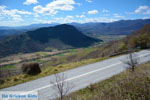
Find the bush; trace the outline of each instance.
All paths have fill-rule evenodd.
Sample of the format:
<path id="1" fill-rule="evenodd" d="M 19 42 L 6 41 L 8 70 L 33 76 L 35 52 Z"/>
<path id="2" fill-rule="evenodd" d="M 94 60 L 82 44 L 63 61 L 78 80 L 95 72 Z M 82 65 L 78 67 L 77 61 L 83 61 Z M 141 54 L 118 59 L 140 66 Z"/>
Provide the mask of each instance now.
<path id="1" fill-rule="evenodd" d="M 32 75 L 36 75 L 42 72 L 41 71 L 41 70 L 38 63 L 31 63 L 27 64 L 23 64 L 21 70 L 22 68 L 22 72 L 25 74 Z"/>
<path id="2" fill-rule="evenodd" d="M 150 63 L 145 63 L 147 64 L 143 64 L 138 67 L 135 68 L 136 72 L 133 73 L 129 71 L 122 72 L 122 73 L 112 77 L 106 80 L 100 82 L 96 84 L 91 84 L 88 88 L 82 89 L 68 96 L 69 98 L 70 96 L 71 100 L 150 100 Z M 69 99 L 64 99 L 67 100 Z"/>
<path id="3" fill-rule="evenodd" d="M 1 79 L 3 75 L 2 74 L 1 67 L 0 69 L 0 77 Z"/>
<path id="4" fill-rule="evenodd" d="M 4 82 L 4 79 L 0 79 L 0 84 L 4 84 L 5 80 Z"/>
<path id="5" fill-rule="evenodd" d="M 130 40 L 130 45 L 132 45 L 134 47 L 139 47 L 143 49 L 148 48 L 150 47 L 150 36 L 147 34 L 141 34 L 143 35 L 139 35 L 135 37 Z"/>

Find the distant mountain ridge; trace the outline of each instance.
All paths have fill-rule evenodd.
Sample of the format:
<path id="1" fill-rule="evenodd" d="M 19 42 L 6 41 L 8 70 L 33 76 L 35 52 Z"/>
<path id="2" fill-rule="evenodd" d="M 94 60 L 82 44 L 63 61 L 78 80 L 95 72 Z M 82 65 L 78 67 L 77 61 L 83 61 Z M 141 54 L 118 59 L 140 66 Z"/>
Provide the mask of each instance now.
<path id="1" fill-rule="evenodd" d="M 143 27 L 144 25 L 149 24 L 150 24 L 150 19 L 138 19 L 134 20 L 123 20 L 107 23 L 103 23 L 99 22 L 95 23 L 94 22 L 88 23 L 82 23 L 84 24 L 76 23 L 69 23 L 67 24 L 72 25 L 74 26 L 79 30 L 85 34 L 92 35 L 127 35 L 131 34 L 137 30 Z M 0 37 L 2 36 L 6 36 L 10 34 L 10 35 L 15 34 L 19 34 L 23 32 L 31 30 L 40 28 L 45 27 L 49 27 L 59 25 L 59 23 L 53 23 L 49 24 L 32 24 L 32 25 L 16 27 L 12 27 L 0 26 Z M 7 35 L 4 34 L 8 33 L 7 34 Z M 11 30 L 16 30 L 14 31 Z"/>
<path id="2" fill-rule="evenodd" d="M 34 24 L 23 26 L 13 26 L 15 27 L 7 26 L 0 26 L 0 29 L 17 29 L 15 30 L 22 29 L 34 29 L 44 27 L 49 27 L 59 25 L 59 23 L 49 23 L 51 24 L 45 23 L 40 23 L 38 24 Z"/>
<path id="3" fill-rule="evenodd" d="M 9 37 L 1 41 L 0 42 L 0 56 L 6 56 L 12 54 L 20 53 L 33 52 L 46 50 L 44 49 L 48 47 L 53 48 L 60 49 L 64 49 L 72 47 L 78 48 L 79 47 L 86 47 L 91 45 L 96 42 L 101 42 L 102 40 L 97 39 L 87 36 L 83 34 L 79 31 L 73 26 L 71 25 L 64 24 L 62 25 L 58 25 L 53 27 L 49 27 L 41 28 L 34 30 L 26 32 L 23 34 L 18 35 Z"/>
<path id="4" fill-rule="evenodd" d="M 0 40 L 8 36 L 15 35 L 16 34 L 20 34 L 30 30 L 33 30 L 44 27 L 49 27 L 58 25 L 58 23 L 52 23 L 50 24 L 33 24 L 26 26 L 11 27 L 4 26 L 0 26 Z"/>
<path id="5" fill-rule="evenodd" d="M 73 25 L 78 29 L 84 33 L 86 34 L 93 35 L 127 35 L 131 34 L 137 30 L 141 28 L 145 25 L 148 24 L 150 24 L 150 19 L 138 19 L 136 20 L 122 20 L 109 23 L 90 23 L 80 24 L 76 24 L 72 23 L 71 25 Z"/>

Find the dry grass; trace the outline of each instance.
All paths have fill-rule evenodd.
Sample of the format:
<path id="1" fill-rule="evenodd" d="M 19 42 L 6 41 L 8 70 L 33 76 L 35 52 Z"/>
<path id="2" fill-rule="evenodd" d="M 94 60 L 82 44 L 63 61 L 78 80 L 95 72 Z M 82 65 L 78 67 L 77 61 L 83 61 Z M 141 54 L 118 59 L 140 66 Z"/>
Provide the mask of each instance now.
<path id="1" fill-rule="evenodd" d="M 42 67 L 42 72 L 38 75 L 32 76 L 28 76 L 24 77 L 24 75 L 20 74 L 21 75 L 12 76 L 7 79 L 5 79 L 5 83 L 4 84 L 0 84 L 0 88 L 3 88 L 15 85 L 29 81 L 34 80 L 38 78 L 39 78 L 50 75 L 57 71 L 58 72 L 66 71 L 67 70 L 78 67 L 82 65 L 84 65 L 100 61 L 110 58 L 109 55 L 111 55 L 115 51 L 117 50 L 113 50 L 114 48 L 112 45 L 111 47 L 108 45 L 102 45 L 104 46 L 92 47 L 86 48 L 82 48 L 76 51 L 76 52 L 71 51 L 70 54 L 63 56 L 62 56 L 52 59 L 49 61 L 45 63 L 44 62 L 44 67 Z"/>
<path id="2" fill-rule="evenodd" d="M 0 84 L 0 88 L 5 88 L 7 87 L 16 85 L 22 83 L 32 80 L 33 80 L 46 76 L 53 74 L 56 72 L 60 72 L 68 70 L 74 68 L 84 65 L 100 61 L 107 59 L 107 57 L 103 57 L 103 58 L 90 59 L 79 61 L 81 62 L 74 62 L 66 64 L 62 64 L 55 66 L 51 66 L 43 68 L 41 73 L 37 75 L 33 76 L 25 75 L 23 74 L 15 76 L 12 76 L 6 79 L 5 80 L 4 84 Z"/>
<path id="3" fill-rule="evenodd" d="M 150 61 L 149 63 L 143 64 L 136 68 L 135 72 L 126 71 L 122 73 L 112 77 L 113 78 L 108 79 L 96 84 L 90 86 L 84 89 L 78 91 L 68 96 L 67 99 L 68 100 L 68 98 L 71 98 L 71 100 L 150 100 Z"/>

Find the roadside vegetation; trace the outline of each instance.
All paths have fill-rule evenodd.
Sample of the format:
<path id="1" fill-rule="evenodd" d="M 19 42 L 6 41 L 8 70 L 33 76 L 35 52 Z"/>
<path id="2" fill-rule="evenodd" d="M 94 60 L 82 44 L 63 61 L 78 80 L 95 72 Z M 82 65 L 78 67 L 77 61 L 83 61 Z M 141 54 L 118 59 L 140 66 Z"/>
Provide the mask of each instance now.
<path id="1" fill-rule="evenodd" d="M 101 39 L 105 42 L 106 43 L 113 41 L 120 40 L 126 37 L 126 35 L 101 35 L 97 37 Z"/>
<path id="2" fill-rule="evenodd" d="M 64 99 L 67 100 L 68 100 L 69 97 L 72 100 L 149 100 L 150 98 L 150 62 L 148 62 L 148 63 L 140 65 L 139 66 L 135 68 L 135 72 L 131 72 L 131 70 L 126 70 L 126 71 L 112 77 L 106 80 L 100 82 L 96 84 L 92 84 L 89 86 L 76 92 L 71 94 Z"/>
<path id="3" fill-rule="evenodd" d="M 99 61 L 106 59 L 108 58 L 106 57 L 104 58 L 99 58 L 91 59 L 83 60 L 79 62 L 75 62 L 64 64 L 59 64 L 55 66 L 47 66 L 50 64 L 46 65 L 43 69 L 42 67 L 42 71 L 41 73 L 37 75 L 33 75 L 21 74 L 15 76 L 11 76 L 6 79 L 4 79 L 4 81 L 0 86 L 0 88 L 3 88 L 15 85 L 26 82 L 32 80 L 34 80 L 38 78 L 50 75 L 56 73 L 60 72 L 74 68 L 87 64 L 93 63 Z"/>
<path id="4" fill-rule="evenodd" d="M 3 71 L 14 69 L 17 67 L 13 65 L 8 65 L 6 66 L 1 68 L 2 72 Z"/>
<path id="5" fill-rule="evenodd" d="M 19 71 L 21 67 L 16 69 L 18 70 L 17 74 L 11 74 L 11 69 L 4 72 L 9 72 L 9 77 L 6 76 L 8 75 L 1 75 L 2 77 L 1 79 L 4 81 L 1 85 L 0 83 L 0 88 L 3 88 L 15 85 L 26 82 L 32 80 L 42 77 L 50 75 L 56 73 L 60 72 L 74 68 L 84 65 L 100 61 L 110 58 L 110 57 L 126 53 L 128 53 L 129 52 L 123 52 L 128 50 L 139 47 L 141 51 L 141 49 L 142 49 L 148 48 L 150 47 L 149 42 L 150 44 L 150 25 L 147 25 L 143 27 L 143 28 L 132 35 L 124 39 L 110 42 L 102 45 L 98 45 L 86 48 L 69 49 L 67 53 L 65 54 L 60 54 L 56 55 L 46 62 L 40 59 L 36 60 L 37 62 L 41 62 L 42 64 L 41 69 L 41 73 L 37 75 L 31 75 L 23 74 L 20 72 Z M 138 43 L 135 41 L 134 42 L 134 38 L 140 38 L 142 34 L 145 38 L 149 38 L 143 41 L 141 38 L 141 43 L 139 40 Z M 45 55 L 45 53 L 41 52 L 36 52 L 38 53 L 36 54 Z M 144 48 L 143 47 L 143 43 L 147 45 L 144 45 Z"/>

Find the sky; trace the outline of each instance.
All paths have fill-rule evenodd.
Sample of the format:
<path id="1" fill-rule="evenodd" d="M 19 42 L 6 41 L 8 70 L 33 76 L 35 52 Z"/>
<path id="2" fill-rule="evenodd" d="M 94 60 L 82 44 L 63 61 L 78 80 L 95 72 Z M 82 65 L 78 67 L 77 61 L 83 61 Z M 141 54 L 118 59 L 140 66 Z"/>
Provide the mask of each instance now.
<path id="1" fill-rule="evenodd" d="M 0 0 L 0 26 L 23 26 L 32 24 L 45 23 L 70 23 L 75 22 L 79 23 L 98 22 L 111 22 L 120 20 L 124 20 L 145 19 L 149 19 L 150 17 L 150 0 Z"/>

